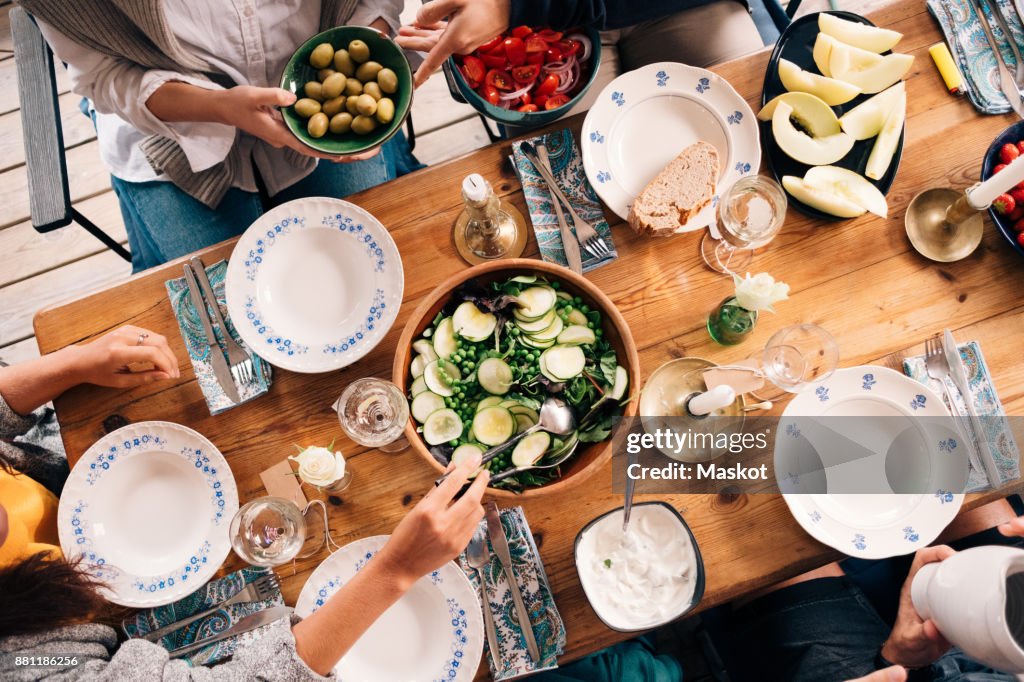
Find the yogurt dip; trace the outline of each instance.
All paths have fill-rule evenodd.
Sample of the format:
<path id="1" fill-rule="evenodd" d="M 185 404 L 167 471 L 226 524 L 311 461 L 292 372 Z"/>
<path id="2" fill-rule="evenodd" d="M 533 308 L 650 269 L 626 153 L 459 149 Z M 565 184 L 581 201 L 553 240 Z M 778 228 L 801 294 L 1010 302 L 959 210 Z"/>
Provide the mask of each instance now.
<path id="1" fill-rule="evenodd" d="M 634 505 L 627 534 L 622 531 L 623 509 L 616 510 L 598 519 L 581 533 L 576 548 L 577 570 L 586 595 L 599 618 L 612 628 L 620 630 L 637 630 L 651 628 L 677 618 L 691 606 L 698 579 L 698 561 L 689 532 L 674 511 L 658 503 Z"/>

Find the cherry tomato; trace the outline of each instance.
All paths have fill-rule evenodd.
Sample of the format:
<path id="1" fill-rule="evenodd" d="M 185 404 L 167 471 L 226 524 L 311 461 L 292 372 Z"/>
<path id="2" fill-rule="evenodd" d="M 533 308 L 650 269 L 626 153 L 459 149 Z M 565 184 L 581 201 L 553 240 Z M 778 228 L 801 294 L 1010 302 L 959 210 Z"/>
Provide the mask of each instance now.
<path id="1" fill-rule="evenodd" d="M 1001 163 L 996 165 L 993 169 L 992 173 L 993 175 L 999 172 L 1000 172 L 1007 167 L 1007 164 L 1003 163 Z"/>
<path id="2" fill-rule="evenodd" d="M 511 32 L 513 36 L 520 39 L 524 39 L 533 33 L 533 30 L 528 26 L 521 26 L 514 28 Z"/>
<path id="3" fill-rule="evenodd" d="M 486 85 L 495 89 L 508 92 L 515 89 L 515 85 L 509 73 L 503 70 L 492 69 L 486 73 Z"/>
<path id="4" fill-rule="evenodd" d="M 536 35 L 544 40 L 548 43 L 553 43 L 562 39 L 564 33 L 555 31 L 551 29 L 543 29 L 536 32 Z"/>
<path id="5" fill-rule="evenodd" d="M 567 95 L 563 94 L 552 95 L 544 104 L 546 110 L 551 110 L 559 108 L 569 103 L 570 99 Z"/>
<path id="6" fill-rule="evenodd" d="M 1021 151 L 1015 144 L 1007 143 L 1002 146 L 999 152 L 999 158 L 1004 164 L 1008 164 L 1021 155 Z"/>
<path id="7" fill-rule="evenodd" d="M 479 52 L 490 52 L 503 45 L 504 37 L 503 35 L 498 35 L 478 47 L 476 51 Z"/>
<path id="8" fill-rule="evenodd" d="M 526 50 L 524 40 L 513 36 L 505 39 L 504 44 L 506 55 L 510 63 L 514 66 L 520 66 L 526 62 Z"/>
<path id="9" fill-rule="evenodd" d="M 554 74 L 548 74 L 539 84 L 534 91 L 535 95 L 551 96 L 560 84 L 559 77 Z"/>
<path id="10" fill-rule="evenodd" d="M 517 111 L 527 113 L 531 113 L 539 111 L 537 104 L 524 104 L 517 109 Z"/>
<path id="11" fill-rule="evenodd" d="M 564 57 L 572 56 L 578 53 L 581 47 L 581 43 L 578 41 L 570 39 L 563 39 L 557 43 L 557 47 Z"/>
<path id="12" fill-rule="evenodd" d="M 540 72 L 539 65 L 525 65 L 512 68 L 511 73 L 512 77 L 518 84 L 523 85 L 533 83 L 537 78 Z"/>
<path id="13" fill-rule="evenodd" d="M 1013 197 L 1008 194 L 1001 194 L 994 200 L 992 205 L 998 213 L 1005 215 L 1011 213 L 1016 207 L 1016 203 Z"/>
<path id="14" fill-rule="evenodd" d="M 487 69 L 504 69 L 507 64 L 507 60 L 502 47 L 499 54 L 496 52 L 484 53 L 480 53 L 479 57 L 482 61 Z"/>
<path id="15" fill-rule="evenodd" d="M 493 87 L 488 85 L 484 85 L 477 91 L 481 96 L 492 105 L 498 105 L 500 98 L 498 90 Z"/>
<path id="16" fill-rule="evenodd" d="M 1018 148 L 1023 155 L 1024 153 L 1024 140 L 1022 140 L 1017 143 Z"/>
<path id="17" fill-rule="evenodd" d="M 545 63 L 557 62 L 562 60 L 563 56 L 559 49 L 553 46 L 548 48 L 545 54 Z"/>
<path id="18" fill-rule="evenodd" d="M 545 54 L 548 49 L 548 44 L 542 39 L 534 34 L 525 39 L 526 59 L 527 63 L 532 64 L 540 64 L 544 62 Z"/>
<path id="19" fill-rule="evenodd" d="M 478 88 L 483 82 L 486 75 L 486 67 L 484 63 L 480 58 L 471 55 L 463 58 L 462 68 L 462 72 L 468 84 L 474 89 Z"/>

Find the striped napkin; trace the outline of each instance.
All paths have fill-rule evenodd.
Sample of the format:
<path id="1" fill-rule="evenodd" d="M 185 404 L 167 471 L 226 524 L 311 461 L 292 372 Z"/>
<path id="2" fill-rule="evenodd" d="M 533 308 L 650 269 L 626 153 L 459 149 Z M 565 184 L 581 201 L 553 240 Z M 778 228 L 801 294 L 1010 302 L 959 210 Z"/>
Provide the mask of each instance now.
<path id="1" fill-rule="evenodd" d="M 500 516 L 525 604 L 530 612 L 535 635 L 541 655 L 540 662 L 534 662 L 527 651 L 525 639 L 515 616 L 515 608 L 506 576 L 499 559 L 491 551 L 491 563 L 483 569 L 489 605 L 495 615 L 495 623 L 499 641 L 501 669 L 495 667 L 485 638 L 485 659 L 490 667 L 494 681 L 505 680 L 557 667 L 557 657 L 563 653 L 566 640 L 565 628 L 554 601 L 542 562 L 524 513 L 521 507 L 501 509 Z M 473 584 L 475 590 L 479 591 L 479 576 L 463 555 L 459 557 L 460 566 Z M 479 529 L 486 535 L 486 521 L 482 521 Z"/>
<path id="2" fill-rule="evenodd" d="M 617 259 L 610 227 L 605 219 L 599 200 L 585 173 L 579 148 L 570 130 L 564 129 L 555 132 L 525 140 L 535 145 L 542 142 L 546 145 L 553 174 L 563 192 L 581 218 L 591 224 L 610 249 L 610 254 L 604 258 L 596 258 L 581 248 L 582 270 L 586 272 Z M 512 161 L 520 180 L 542 259 L 567 267 L 559 225 L 549 190 L 543 179 L 521 149 L 522 141 L 512 143 Z M 571 217 L 565 211 L 565 217 L 569 227 L 573 230 Z"/>
<path id="3" fill-rule="evenodd" d="M 197 381 L 204 395 L 212 416 L 236 406 L 224 392 L 217 380 L 209 360 L 210 349 L 196 310 L 192 303 L 184 277 L 166 281 L 165 285 L 170 299 L 171 306 L 189 355 Z M 271 367 L 251 351 L 242 340 L 227 312 L 225 292 L 226 259 L 206 268 L 207 274 L 232 337 L 247 350 L 252 358 L 256 381 L 252 385 L 238 386 L 241 404 L 266 393 L 271 383 Z M 223 341 L 223 332 L 218 325 L 213 324 L 214 333 Z"/>
<path id="4" fill-rule="evenodd" d="M 990 114 L 1002 114 L 1013 110 L 1000 88 L 996 56 L 990 47 L 978 18 L 968 0 L 927 0 L 927 7 L 938 22 L 965 81 L 968 96 L 979 112 Z M 992 4 L 998 4 L 1011 31 L 1013 40 L 1024 50 L 1024 28 L 1011 0 L 985 0 L 986 15 L 1003 59 L 1013 74 L 1017 62 L 997 21 L 992 14 Z"/>
<path id="5" fill-rule="evenodd" d="M 966 492 L 974 492 L 1001 486 L 1009 481 L 1021 478 L 1019 452 L 1011 428 L 1005 417 L 1005 411 L 998 397 L 979 345 L 977 341 L 970 341 L 957 347 L 967 374 L 972 400 L 986 433 L 982 437 L 992 454 L 1001 480 L 990 482 L 985 471 L 971 465 Z M 947 377 L 945 382 L 954 398 L 955 406 L 948 405 L 941 384 L 928 376 L 924 355 L 906 358 L 903 363 L 905 374 L 930 388 L 945 401 L 951 413 L 966 417 L 968 413 L 964 399 L 951 378 Z"/>
<path id="6" fill-rule="evenodd" d="M 128 638 L 138 638 L 163 626 L 173 623 L 210 608 L 230 598 L 241 591 L 245 586 L 270 572 L 268 568 L 248 567 L 219 579 L 213 580 L 186 597 L 170 604 L 140 611 L 122 622 L 122 627 Z M 158 642 L 169 651 L 215 635 L 227 629 L 244 617 L 273 606 L 285 605 L 279 590 L 269 599 L 230 605 L 166 635 Z M 266 626 L 219 641 L 184 657 L 193 666 L 209 665 L 231 656 L 241 646 L 262 636 Z"/>

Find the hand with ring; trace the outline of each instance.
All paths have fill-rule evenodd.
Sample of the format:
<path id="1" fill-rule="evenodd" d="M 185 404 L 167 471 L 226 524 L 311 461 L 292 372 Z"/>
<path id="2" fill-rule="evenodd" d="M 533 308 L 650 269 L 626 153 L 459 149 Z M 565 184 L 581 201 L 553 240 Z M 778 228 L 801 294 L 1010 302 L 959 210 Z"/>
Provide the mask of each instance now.
<path id="1" fill-rule="evenodd" d="M 178 362 L 170 348 L 165 337 L 154 332 L 127 324 L 89 343 L 75 346 L 71 364 L 79 382 L 118 388 L 129 388 L 156 381 L 180 377 Z"/>

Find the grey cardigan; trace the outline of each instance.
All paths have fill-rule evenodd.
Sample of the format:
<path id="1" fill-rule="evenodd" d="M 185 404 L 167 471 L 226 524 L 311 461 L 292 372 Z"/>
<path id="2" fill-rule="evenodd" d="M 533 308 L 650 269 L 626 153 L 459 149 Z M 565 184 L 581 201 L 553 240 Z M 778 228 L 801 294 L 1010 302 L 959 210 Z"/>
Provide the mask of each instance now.
<path id="1" fill-rule="evenodd" d="M 69 470 L 58 427 L 52 408 L 44 408 L 28 416 L 23 416 L 14 412 L 0 394 L 0 459 L 15 470 L 31 477 L 59 497 Z"/>
<path id="2" fill-rule="evenodd" d="M 74 41 L 101 53 L 151 69 L 165 69 L 215 81 L 224 80 L 210 71 L 208 64 L 183 48 L 166 21 L 162 0 L 16 0 L 31 14 L 43 20 Z M 143 140 L 140 147 L 154 170 L 165 175 L 178 187 L 207 206 L 215 208 L 231 186 L 237 168 L 249 160 L 240 158 L 237 143 L 225 161 L 198 173 L 193 172 L 184 152 L 178 144 L 167 138 L 153 135 Z M 354 13 L 358 0 L 321 0 L 320 29 L 344 24 Z M 297 166 L 316 164 L 314 159 L 290 150 Z"/>

